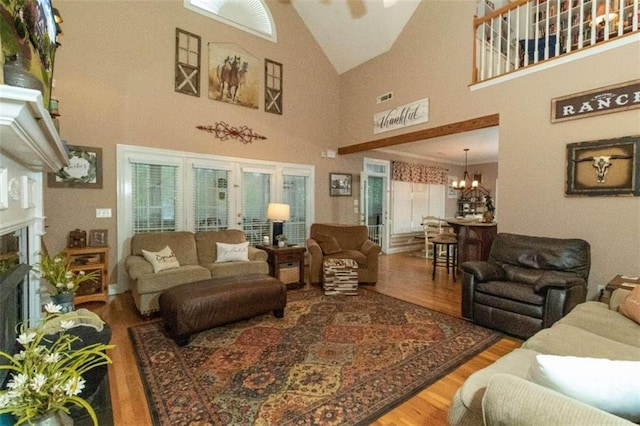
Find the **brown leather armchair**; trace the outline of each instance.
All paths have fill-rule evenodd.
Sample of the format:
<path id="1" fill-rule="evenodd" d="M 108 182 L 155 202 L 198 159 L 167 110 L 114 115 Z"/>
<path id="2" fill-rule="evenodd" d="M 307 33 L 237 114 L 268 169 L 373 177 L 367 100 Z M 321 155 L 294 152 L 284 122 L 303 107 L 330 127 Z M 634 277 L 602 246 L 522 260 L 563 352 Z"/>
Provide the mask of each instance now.
<path id="1" fill-rule="evenodd" d="M 462 316 L 480 325 L 499 330 L 524 339 L 528 338 L 541 329 L 549 327 L 573 309 L 576 305 L 585 301 L 587 292 L 587 281 L 590 269 L 590 246 L 586 241 L 579 239 L 562 239 L 499 233 L 493 242 L 488 261 L 469 261 L 461 265 L 463 272 L 462 295 Z"/>
<path id="2" fill-rule="evenodd" d="M 368 238 L 368 228 L 363 225 L 348 225 L 315 223 L 311 226 L 310 237 L 307 241 L 307 247 L 310 255 L 309 270 L 310 283 L 322 283 L 323 263 L 324 258 L 343 258 L 355 260 L 358 265 L 358 279 L 359 283 L 375 284 L 378 276 L 378 257 L 382 248 Z"/>

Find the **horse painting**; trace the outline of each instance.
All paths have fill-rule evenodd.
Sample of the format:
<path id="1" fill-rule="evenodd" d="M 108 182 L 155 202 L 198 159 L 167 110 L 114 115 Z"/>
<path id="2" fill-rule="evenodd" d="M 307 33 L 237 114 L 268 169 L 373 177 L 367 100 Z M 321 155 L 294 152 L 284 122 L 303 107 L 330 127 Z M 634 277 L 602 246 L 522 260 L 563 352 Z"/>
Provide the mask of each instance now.
<path id="1" fill-rule="evenodd" d="M 231 44 L 218 44 L 210 43 L 210 75 L 209 97 L 216 100 L 254 108 L 258 108 L 259 95 L 258 90 L 259 85 L 257 80 L 258 74 L 254 71 L 259 69 L 259 63 L 257 59 L 243 49 Z"/>

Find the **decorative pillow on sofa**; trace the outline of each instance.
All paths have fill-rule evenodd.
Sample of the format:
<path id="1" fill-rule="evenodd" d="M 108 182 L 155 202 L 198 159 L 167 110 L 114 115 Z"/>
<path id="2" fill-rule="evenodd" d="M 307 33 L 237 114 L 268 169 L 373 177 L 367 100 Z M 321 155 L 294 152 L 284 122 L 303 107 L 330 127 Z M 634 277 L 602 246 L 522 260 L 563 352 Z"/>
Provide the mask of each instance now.
<path id="1" fill-rule="evenodd" d="M 622 314 L 636 322 L 640 324 L 640 286 L 636 286 L 623 300 L 620 304 L 618 311 Z"/>
<path id="2" fill-rule="evenodd" d="M 179 262 L 176 256 L 167 245 L 165 248 L 158 252 L 152 252 L 144 250 L 141 250 L 144 257 L 148 262 L 152 264 L 155 273 L 165 270 L 176 268 L 180 266 Z"/>
<path id="3" fill-rule="evenodd" d="M 231 244 L 216 242 L 217 255 L 216 262 L 224 262 L 245 261 L 249 261 L 248 254 L 248 250 L 249 242 L 247 241 L 242 243 L 236 244 Z"/>
<path id="4" fill-rule="evenodd" d="M 332 236 L 320 234 L 317 234 L 314 239 L 317 241 L 324 255 L 329 255 L 338 253 L 342 251 L 340 246 L 336 239 Z"/>
<path id="5" fill-rule="evenodd" d="M 640 422 L 640 361 L 633 361 L 611 360 L 599 358 L 587 358 L 568 356 L 542 355 L 536 355 L 535 361 L 530 367 L 528 379 L 533 382 L 566 395 L 594 407 L 634 422 Z"/>

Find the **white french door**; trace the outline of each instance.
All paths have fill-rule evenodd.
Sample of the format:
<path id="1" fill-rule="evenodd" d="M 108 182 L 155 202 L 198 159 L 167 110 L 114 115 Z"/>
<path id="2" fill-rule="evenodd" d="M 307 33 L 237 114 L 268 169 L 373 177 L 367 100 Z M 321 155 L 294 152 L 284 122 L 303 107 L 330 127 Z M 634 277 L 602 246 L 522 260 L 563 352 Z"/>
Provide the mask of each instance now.
<path id="1" fill-rule="evenodd" d="M 361 209 L 361 224 L 367 225 L 369 232 L 369 238 L 381 246 L 383 252 L 388 251 L 389 245 L 389 216 L 388 211 L 389 201 L 390 161 L 365 158 L 361 180 L 360 203 Z"/>

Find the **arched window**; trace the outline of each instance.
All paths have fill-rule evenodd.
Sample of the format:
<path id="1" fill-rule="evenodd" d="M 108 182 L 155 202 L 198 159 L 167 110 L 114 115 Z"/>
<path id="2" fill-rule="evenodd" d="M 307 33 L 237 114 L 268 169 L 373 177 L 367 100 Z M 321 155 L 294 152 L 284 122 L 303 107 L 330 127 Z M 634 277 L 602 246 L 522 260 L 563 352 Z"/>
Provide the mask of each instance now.
<path id="1" fill-rule="evenodd" d="M 263 0 L 184 0 L 184 4 L 186 8 L 219 21 L 250 33 L 264 38 L 273 42 L 277 42 L 276 28 L 269 10 Z"/>

